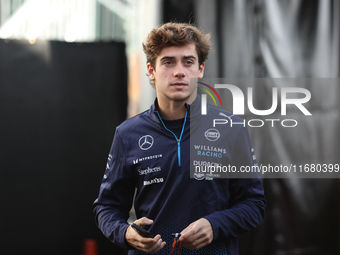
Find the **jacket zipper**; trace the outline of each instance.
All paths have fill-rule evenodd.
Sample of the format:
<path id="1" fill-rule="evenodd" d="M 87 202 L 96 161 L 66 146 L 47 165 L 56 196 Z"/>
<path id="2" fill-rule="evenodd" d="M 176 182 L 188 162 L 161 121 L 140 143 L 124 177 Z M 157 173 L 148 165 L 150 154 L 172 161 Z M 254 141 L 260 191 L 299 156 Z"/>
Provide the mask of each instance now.
<path id="1" fill-rule="evenodd" d="M 183 125 L 182 128 L 181 133 L 179 139 L 175 134 L 175 133 L 171 131 L 171 130 L 167 128 L 162 119 L 158 111 L 156 111 L 157 114 L 159 118 L 165 129 L 171 133 L 172 133 L 175 138 L 177 142 L 177 147 L 178 159 L 178 163 L 180 167 L 181 165 L 181 151 L 180 147 L 182 136 L 183 135 L 186 122 L 187 118 L 188 111 L 186 111 L 186 112 Z"/>

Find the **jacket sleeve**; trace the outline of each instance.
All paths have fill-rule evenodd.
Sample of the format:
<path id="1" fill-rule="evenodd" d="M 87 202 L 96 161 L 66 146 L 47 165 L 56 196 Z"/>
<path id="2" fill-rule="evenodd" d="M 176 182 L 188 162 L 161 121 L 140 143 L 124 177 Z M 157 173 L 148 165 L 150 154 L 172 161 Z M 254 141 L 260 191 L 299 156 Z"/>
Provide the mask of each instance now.
<path id="1" fill-rule="evenodd" d="M 249 174 L 244 176 L 246 178 L 229 179 L 229 191 L 230 195 L 229 206 L 226 210 L 221 211 L 217 211 L 205 217 L 211 223 L 214 236 L 214 240 L 218 239 L 227 239 L 233 237 L 237 237 L 246 232 L 257 227 L 263 221 L 266 204 L 263 187 L 261 180 L 257 174 L 250 176 Z M 238 170 L 242 166 L 250 166 L 255 165 L 256 161 L 249 135 L 247 129 L 243 128 L 238 134 L 235 142 L 232 157 L 232 165 L 236 166 Z"/>
<path id="2" fill-rule="evenodd" d="M 104 235 L 115 244 L 127 249 L 132 248 L 128 246 L 125 240 L 125 233 L 129 225 L 127 221 L 132 204 L 135 189 L 132 175 L 126 167 L 124 147 L 117 129 L 113 141 L 110 151 L 105 173 L 101 184 L 98 198 L 94 201 L 94 206 L 95 222 Z"/>

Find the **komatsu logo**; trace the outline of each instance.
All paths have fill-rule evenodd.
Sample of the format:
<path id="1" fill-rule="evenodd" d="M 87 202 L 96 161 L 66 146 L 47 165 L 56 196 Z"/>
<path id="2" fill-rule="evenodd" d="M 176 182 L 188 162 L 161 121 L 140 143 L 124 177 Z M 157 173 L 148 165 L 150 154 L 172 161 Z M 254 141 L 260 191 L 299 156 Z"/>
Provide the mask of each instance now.
<path id="1" fill-rule="evenodd" d="M 164 179 L 162 178 L 155 178 L 153 179 L 148 181 L 144 181 L 144 186 L 145 186 L 158 183 L 163 183 L 164 181 Z"/>

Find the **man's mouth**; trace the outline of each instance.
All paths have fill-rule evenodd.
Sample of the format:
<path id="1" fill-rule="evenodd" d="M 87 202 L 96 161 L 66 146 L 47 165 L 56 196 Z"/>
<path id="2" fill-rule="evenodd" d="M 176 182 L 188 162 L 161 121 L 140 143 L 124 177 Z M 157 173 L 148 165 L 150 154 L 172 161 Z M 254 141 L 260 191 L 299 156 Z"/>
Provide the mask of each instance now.
<path id="1" fill-rule="evenodd" d="M 179 82 L 175 82 L 170 85 L 172 86 L 179 87 L 183 87 L 189 85 L 187 83 L 178 81 Z"/>

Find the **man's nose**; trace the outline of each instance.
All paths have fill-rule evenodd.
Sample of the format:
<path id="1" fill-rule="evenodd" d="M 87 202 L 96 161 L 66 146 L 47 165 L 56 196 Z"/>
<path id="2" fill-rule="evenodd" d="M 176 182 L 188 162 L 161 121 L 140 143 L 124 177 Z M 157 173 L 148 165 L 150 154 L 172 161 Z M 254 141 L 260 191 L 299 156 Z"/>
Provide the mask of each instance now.
<path id="1" fill-rule="evenodd" d="M 177 77 L 184 77 L 185 75 L 185 71 L 183 66 L 181 65 L 183 64 L 177 64 L 174 70 L 174 76 Z"/>

